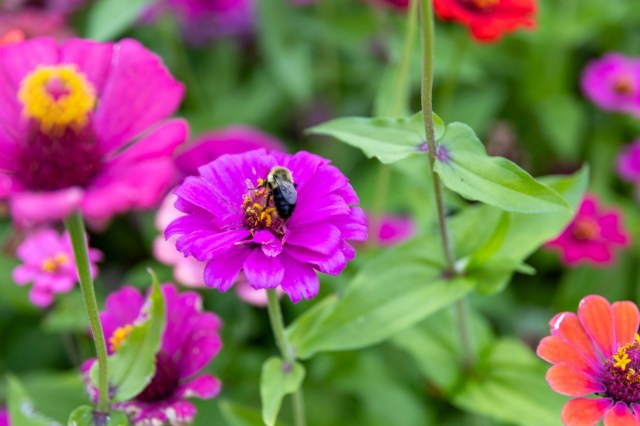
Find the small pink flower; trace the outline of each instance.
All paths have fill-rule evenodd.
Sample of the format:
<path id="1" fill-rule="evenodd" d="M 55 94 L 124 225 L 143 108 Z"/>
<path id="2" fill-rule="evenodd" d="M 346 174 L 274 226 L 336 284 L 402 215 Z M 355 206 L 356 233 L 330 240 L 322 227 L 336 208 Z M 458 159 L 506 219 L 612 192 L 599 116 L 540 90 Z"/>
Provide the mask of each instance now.
<path id="1" fill-rule="evenodd" d="M 636 140 L 631 144 L 624 148 L 618 158 L 617 162 L 619 175 L 625 180 L 634 183 L 640 187 L 640 140 Z"/>
<path id="2" fill-rule="evenodd" d="M 601 58 L 590 62 L 583 71 L 581 84 L 583 92 L 590 100 L 603 109 L 607 110 L 624 112 L 640 116 L 640 60 L 615 53 L 609 53 Z"/>
<path id="3" fill-rule="evenodd" d="M 60 236 L 55 230 L 45 229 L 36 232 L 26 238 L 17 249 L 17 257 L 24 263 L 13 269 L 13 279 L 19 285 L 24 285 L 28 283 L 33 283 L 30 293 L 30 300 L 36 306 L 44 308 L 50 305 L 53 301 L 54 294 L 69 292 L 78 281 L 74 257 L 69 235 L 65 232 Z M 101 253 L 93 248 L 89 250 L 91 273 L 94 278 L 98 270 L 94 262 L 101 260 Z"/>
<path id="4" fill-rule="evenodd" d="M 67 40 L 73 36 L 73 32 L 67 25 L 67 21 L 65 15 L 58 13 L 43 10 L 27 8 L 27 9 L 12 13 L 0 13 L 0 34 L 3 34 L 3 39 L 13 34 L 13 39 L 16 39 L 15 35 L 21 33 L 23 40 L 37 37 L 50 36 L 59 41 Z"/>
<path id="5" fill-rule="evenodd" d="M 604 426 L 640 426 L 640 337 L 637 333 L 640 322 L 640 314 L 636 305 L 628 300 L 611 304 L 601 296 L 591 295 L 581 300 L 577 314 L 563 311 L 550 320 L 551 336 L 543 338 L 537 349 L 538 356 L 553 364 L 545 376 L 552 389 L 560 394 L 576 397 L 564 405 L 561 415 L 564 426 L 583 426 L 594 425 L 604 418 Z"/>
<path id="6" fill-rule="evenodd" d="M 546 247 L 560 251 L 562 261 L 567 265 L 571 266 L 584 262 L 600 266 L 610 265 L 614 260 L 615 247 L 626 247 L 629 243 L 629 236 L 623 228 L 621 223 L 622 219 L 621 213 L 615 210 L 600 210 L 597 198 L 592 195 L 587 195 L 583 200 L 573 220 L 559 236 L 547 243 Z"/>
<path id="7" fill-rule="evenodd" d="M 156 372 L 148 385 L 136 396 L 128 401 L 114 404 L 114 408 L 126 412 L 135 426 L 163 425 L 182 426 L 192 423 L 198 410 L 187 398 L 211 399 L 220 392 L 221 384 L 217 378 L 207 373 L 201 374 L 202 369 L 206 367 L 222 346 L 219 334 L 221 323 L 216 314 L 202 311 L 202 302 L 200 296 L 193 292 L 178 293 L 177 289 L 171 284 L 163 284 L 161 288 L 166 304 L 167 321 L 162 337 L 160 350 L 156 356 Z M 133 324 L 140 316 L 145 300 L 142 294 L 134 287 L 124 287 L 108 296 L 104 310 L 99 316 L 108 342 L 108 350 L 110 354 L 116 352 L 129 333 Z M 85 362 L 82 367 L 83 375 L 92 399 L 97 401 L 97 389 L 90 384 L 89 372 L 96 358 L 94 358 Z"/>
<path id="8" fill-rule="evenodd" d="M 2 408 L 0 408 L 0 426 L 10 426 L 11 424 L 8 412 L 6 409 Z"/>
<path id="9" fill-rule="evenodd" d="M 372 227 L 375 226 L 377 233 L 375 241 L 379 246 L 388 246 L 402 243 L 415 235 L 416 229 L 415 221 L 410 217 L 406 216 L 392 215 L 387 214 L 380 216 L 375 216 L 371 214 L 367 216 L 368 222 L 368 231 L 369 235 L 373 235 L 373 231 Z"/>

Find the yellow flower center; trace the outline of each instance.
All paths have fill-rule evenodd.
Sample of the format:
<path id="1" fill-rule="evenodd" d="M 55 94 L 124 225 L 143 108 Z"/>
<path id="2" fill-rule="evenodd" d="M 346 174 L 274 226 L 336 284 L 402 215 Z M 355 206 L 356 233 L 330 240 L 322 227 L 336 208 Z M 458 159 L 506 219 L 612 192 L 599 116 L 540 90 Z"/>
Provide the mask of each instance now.
<path id="1" fill-rule="evenodd" d="M 617 368 L 622 371 L 625 371 L 627 366 L 632 360 L 627 352 L 632 349 L 637 349 L 640 344 L 640 335 L 636 334 L 635 336 L 635 340 L 620 347 L 617 352 L 613 356 L 613 366 Z M 636 372 L 632 367 L 627 375 L 628 379 L 630 375 L 636 377 Z"/>
<path id="2" fill-rule="evenodd" d="M 131 324 L 127 324 L 126 326 L 120 327 L 114 331 L 113 335 L 109 339 L 110 349 L 112 352 L 116 352 L 129 335 L 133 328 Z"/>
<path id="3" fill-rule="evenodd" d="M 600 226 L 598 222 L 595 218 L 589 217 L 578 218 L 571 231 L 573 235 L 576 239 L 583 240 L 593 240 L 597 238 L 600 234 L 601 230 Z"/>
<path id="4" fill-rule="evenodd" d="M 45 272 L 49 273 L 53 273 L 58 272 L 61 266 L 68 264 L 70 260 L 68 255 L 64 253 L 59 253 L 54 256 L 46 259 L 42 262 L 41 269 Z"/>
<path id="5" fill-rule="evenodd" d="M 63 65 L 59 66 L 39 66 L 22 80 L 18 97 L 23 106 L 23 114 L 28 118 L 33 119 L 39 123 L 41 131 L 47 134 L 60 135 L 68 126 L 77 131 L 83 128 L 88 122 L 90 113 L 96 105 L 96 96 L 94 88 L 84 75 L 72 65 Z"/>
<path id="6" fill-rule="evenodd" d="M 633 93 L 633 81 L 631 77 L 627 75 L 622 75 L 613 82 L 613 89 L 617 94 L 622 95 L 628 95 Z"/>

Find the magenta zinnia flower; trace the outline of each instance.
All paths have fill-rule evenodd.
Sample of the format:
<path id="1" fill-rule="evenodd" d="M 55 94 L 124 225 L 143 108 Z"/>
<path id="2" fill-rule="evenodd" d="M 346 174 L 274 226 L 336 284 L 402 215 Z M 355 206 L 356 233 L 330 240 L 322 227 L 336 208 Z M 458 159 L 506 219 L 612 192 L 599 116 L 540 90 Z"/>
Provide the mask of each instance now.
<path id="1" fill-rule="evenodd" d="M 621 214 L 615 210 L 601 210 L 596 198 L 591 195 L 584 198 L 573 220 L 559 236 L 546 244 L 547 247 L 560 251 L 562 261 L 570 266 L 585 262 L 597 265 L 606 266 L 613 262 L 616 247 L 626 247 L 629 243 L 629 236 L 623 228 Z"/>
<path id="2" fill-rule="evenodd" d="M 636 140 L 631 144 L 625 147 L 618 158 L 618 174 L 625 180 L 634 183 L 640 187 L 640 140 Z"/>
<path id="3" fill-rule="evenodd" d="M 157 56 L 132 39 L 114 44 L 75 39 L 59 45 L 53 39 L 41 38 L 0 48 L 0 81 L 2 102 L 0 138 L 0 197 L 9 199 L 12 216 L 19 223 L 36 223 L 63 218 L 75 210 L 80 210 L 88 220 L 99 222 L 105 221 L 115 214 L 134 208 L 151 208 L 158 202 L 172 181 L 174 169 L 171 153 L 186 138 L 187 128 L 183 120 L 165 121 L 176 109 L 183 97 L 184 87 L 172 78 Z"/>
<path id="4" fill-rule="evenodd" d="M 579 426 L 594 425 L 604 417 L 604 426 L 640 425 L 640 337 L 637 333 L 640 322 L 640 314 L 636 305 L 628 300 L 611 304 L 601 296 L 591 295 L 581 300 L 577 314 L 566 312 L 558 314 L 550 321 L 551 335 L 540 342 L 537 352 L 540 357 L 553 364 L 546 377 L 553 391 L 577 398 L 570 400 L 564 407 L 561 415 L 564 426 Z M 595 393 L 595 398 L 584 397 Z"/>
<path id="5" fill-rule="evenodd" d="M 617 53 L 609 53 L 601 58 L 590 62 L 583 71 L 582 80 L 582 89 L 586 96 L 598 106 L 606 110 L 625 112 L 635 115 L 640 115 L 640 60 L 633 58 L 629 58 Z"/>
<path id="6" fill-rule="evenodd" d="M 292 156 L 275 152 L 269 154 L 263 149 L 242 154 L 225 155 L 199 169 L 200 176 L 188 177 L 174 192 L 179 197 L 175 207 L 186 214 L 173 221 L 165 232 L 167 238 L 178 235 L 176 246 L 183 254 L 207 262 L 203 279 L 208 286 L 224 291 L 230 288 L 241 270 L 254 288 L 275 288 L 280 286 L 293 302 L 312 298 L 318 293 L 319 285 L 316 271 L 335 275 L 340 273 L 355 255 L 355 250 L 346 240 L 362 241 L 366 239 L 366 219 L 361 209 L 352 205 L 358 203 L 358 198 L 345 176 L 327 160 L 306 152 L 300 152 Z M 289 168 L 297 188 L 297 203 L 292 216 L 285 221 L 279 217 L 266 188 L 258 188 L 274 166 Z"/>
<path id="7" fill-rule="evenodd" d="M 13 269 L 13 279 L 17 284 L 22 285 L 33 283 L 29 296 L 32 303 L 36 306 L 45 308 L 53 302 L 54 294 L 69 292 L 78 281 L 78 277 L 70 237 L 66 231 L 61 235 L 54 230 L 46 229 L 35 232 L 26 238 L 17 249 L 16 255 L 24 263 Z M 94 262 L 99 261 L 102 256 L 100 252 L 94 249 L 89 249 L 89 255 L 92 278 L 97 274 L 97 268 Z"/>
<path id="8" fill-rule="evenodd" d="M 368 214 L 368 226 L 370 236 L 375 226 L 376 238 L 376 245 L 385 246 L 400 244 L 415 235 L 416 229 L 415 221 L 410 217 L 406 216 L 385 214 L 376 216 Z"/>
<path id="9" fill-rule="evenodd" d="M 187 398 L 195 397 L 203 399 L 211 399 L 219 393 L 221 385 L 219 380 L 210 374 L 199 374 L 217 353 L 222 346 L 219 334 L 221 323 L 218 317 L 210 312 L 202 312 L 202 302 L 200 296 L 193 292 L 179 293 L 172 284 L 163 284 L 161 288 L 166 304 L 167 322 L 162 337 L 160 350 L 156 356 L 156 372 L 151 381 L 142 392 L 131 400 L 114 404 L 114 408 L 126 412 L 135 426 L 162 425 L 183 426 L 192 422 L 196 414 L 196 407 Z M 141 293 L 133 287 L 124 287 L 109 296 L 106 301 L 105 310 L 99 315 L 107 341 L 110 355 L 115 352 L 130 333 L 132 326 L 140 317 L 145 300 Z M 89 372 L 96 358 L 94 358 L 84 363 L 82 368 L 84 377 L 93 400 L 97 400 L 97 389 L 90 385 Z"/>
<path id="10" fill-rule="evenodd" d="M 10 422 L 9 415 L 7 410 L 3 408 L 1 408 L 0 411 L 0 426 L 10 426 L 11 423 Z"/>

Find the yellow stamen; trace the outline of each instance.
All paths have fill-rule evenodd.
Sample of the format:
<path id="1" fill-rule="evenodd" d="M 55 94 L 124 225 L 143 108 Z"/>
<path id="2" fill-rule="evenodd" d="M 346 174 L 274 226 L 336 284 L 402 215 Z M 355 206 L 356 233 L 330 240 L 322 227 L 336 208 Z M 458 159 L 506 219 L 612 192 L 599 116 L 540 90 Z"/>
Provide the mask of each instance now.
<path id="1" fill-rule="evenodd" d="M 61 134 L 68 126 L 77 131 L 83 128 L 88 122 L 89 113 L 93 110 L 96 104 L 96 95 L 93 87 L 83 74 L 76 70 L 75 66 L 71 65 L 61 66 L 39 66 L 22 80 L 18 97 L 23 106 L 23 114 L 28 118 L 36 120 L 40 125 L 42 132 L 49 134 Z"/>
<path id="2" fill-rule="evenodd" d="M 635 341 L 636 341 L 639 346 L 640 344 L 640 336 L 639 334 L 635 334 Z"/>
<path id="3" fill-rule="evenodd" d="M 620 353 L 620 349 L 617 354 L 612 357 L 616 361 L 613 366 L 619 368 L 623 371 L 625 370 L 627 365 L 631 362 L 631 360 L 626 352 L 624 352 Z"/>
<path id="4" fill-rule="evenodd" d="M 129 335 L 133 328 L 129 323 L 126 326 L 120 327 L 114 331 L 113 335 L 109 339 L 110 349 L 112 352 L 116 352 Z"/>
<path id="5" fill-rule="evenodd" d="M 70 260 L 67 254 L 63 253 L 59 253 L 54 256 L 46 259 L 42 262 L 41 269 L 45 272 L 50 273 L 54 273 L 58 271 L 61 266 L 68 264 Z"/>

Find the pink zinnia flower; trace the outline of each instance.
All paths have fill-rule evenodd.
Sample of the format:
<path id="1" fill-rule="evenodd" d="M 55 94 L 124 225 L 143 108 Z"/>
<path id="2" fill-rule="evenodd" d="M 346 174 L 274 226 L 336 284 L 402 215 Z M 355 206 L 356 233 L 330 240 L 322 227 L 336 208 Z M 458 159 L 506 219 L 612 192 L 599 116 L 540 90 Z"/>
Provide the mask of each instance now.
<path id="1" fill-rule="evenodd" d="M 624 148 L 618 158 L 617 164 L 618 166 L 618 173 L 623 179 L 633 183 L 640 187 L 640 140 L 636 140 L 631 144 Z"/>
<path id="2" fill-rule="evenodd" d="M 114 44 L 75 39 L 60 45 L 51 38 L 40 38 L 6 46 L 0 49 L 0 83 L 1 91 L 0 132 L 0 198 L 8 198 L 12 217 L 20 224 L 36 223 L 63 218 L 79 209 L 89 221 L 103 222 L 115 214 L 134 208 L 152 208 L 161 198 L 174 178 L 173 150 L 186 139 L 187 127 L 183 120 L 165 121 L 178 107 L 184 92 L 183 85 L 173 79 L 156 55 L 150 52 L 135 40 L 125 40 Z"/>
<path id="3" fill-rule="evenodd" d="M 306 152 L 300 152 L 292 156 L 275 152 L 269 154 L 263 149 L 242 154 L 225 155 L 199 169 L 200 176 L 187 177 L 174 193 L 179 197 L 175 207 L 186 214 L 173 221 L 165 232 L 166 237 L 178 236 L 176 246 L 182 253 L 207 263 L 204 273 L 204 282 L 211 287 L 225 292 L 232 286 L 241 269 L 253 288 L 276 288 L 280 286 L 293 302 L 312 298 L 318 293 L 319 285 L 316 271 L 335 275 L 340 273 L 355 255 L 355 250 L 346 240 L 362 241 L 366 239 L 366 219 L 361 209 L 352 205 L 358 203 L 358 198 L 345 176 L 327 160 Z M 278 215 L 266 187 L 258 188 L 275 166 L 285 167 L 291 172 L 297 191 L 297 202 L 292 215 L 285 221 Z"/>
<path id="4" fill-rule="evenodd" d="M 583 92 L 590 100 L 603 109 L 607 110 L 624 112 L 640 116 L 640 60 L 615 53 L 609 53 L 601 58 L 588 63 L 583 72 L 581 82 Z"/>
<path id="5" fill-rule="evenodd" d="M 29 296 L 32 303 L 36 306 L 44 308 L 50 305 L 53 301 L 54 294 L 69 292 L 78 281 L 78 277 L 70 237 L 66 231 L 61 235 L 54 230 L 46 229 L 35 232 L 28 236 L 17 249 L 16 255 L 24 263 L 13 269 L 13 280 L 19 285 L 24 285 L 28 283 L 33 283 Z M 89 255 L 92 278 L 97 274 L 97 268 L 94 262 L 99 261 L 103 255 L 97 250 L 89 248 Z"/>
<path id="6" fill-rule="evenodd" d="M 0 9 L 9 11 L 30 10 L 42 10 L 50 12 L 63 13 L 70 13 L 84 5 L 87 0 L 42 0 L 38 1 L 26 0 L 3 0 Z"/>
<path id="7" fill-rule="evenodd" d="M 141 393 L 129 401 L 116 403 L 113 408 L 126 412 L 135 426 L 161 425 L 182 426 L 192 422 L 196 414 L 196 407 L 187 398 L 195 397 L 203 399 L 211 399 L 219 393 L 221 387 L 220 380 L 209 374 L 199 374 L 222 347 L 219 332 L 221 325 L 219 318 L 211 312 L 202 312 L 202 302 L 200 296 L 193 292 L 179 293 L 172 284 L 163 284 L 161 289 L 165 299 L 167 318 L 166 326 L 162 336 L 161 347 L 156 356 L 156 372 L 151 381 Z M 108 350 L 110 354 L 114 353 L 128 336 L 133 324 L 140 316 L 145 300 L 141 293 L 133 287 L 124 287 L 108 296 L 105 310 L 99 315 L 108 344 Z M 90 385 L 89 372 L 96 358 L 93 358 L 84 363 L 82 368 L 84 377 L 93 400 L 97 400 L 97 389 Z"/>
<path id="8" fill-rule="evenodd" d="M 628 300 L 611 304 L 601 296 L 591 295 L 581 300 L 577 315 L 568 311 L 556 315 L 550 322 L 551 335 L 540 342 L 537 352 L 540 357 L 553 364 L 545 377 L 553 390 L 564 395 L 575 397 L 564 406 L 561 416 L 565 426 L 579 426 L 594 425 L 604 417 L 604 426 L 640 425 L 640 337 L 637 333 L 640 322 L 640 314 L 636 305 Z M 584 398 L 591 394 L 595 394 L 595 398 Z"/>
<path id="9" fill-rule="evenodd" d="M 8 411 L 6 409 L 2 408 L 1 410 L 0 408 L 0 426 L 10 426 L 11 423 L 10 422 Z"/>
<path id="10" fill-rule="evenodd" d="M 622 221 L 621 213 L 615 210 L 601 210 L 595 197 L 591 195 L 584 198 L 573 220 L 559 236 L 548 242 L 545 246 L 560 251 L 562 261 L 567 265 L 571 266 L 584 262 L 605 266 L 613 262 L 615 247 L 626 247 L 629 242 L 629 238 L 621 223 Z"/>
<path id="11" fill-rule="evenodd" d="M 381 246 L 388 246 L 402 243 L 415 235 L 416 229 L 415 221 L 411 217 L 396 215 L 385 214 L 380 216 L 368 215 L 368 223 L 369 235 L 371 235 L 373 230 L 372 227 L 376 228 L 377 235 L 375 235 L 376 243 Z"/>

